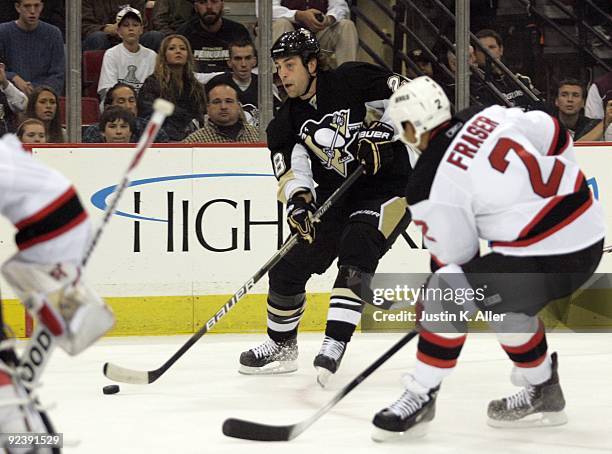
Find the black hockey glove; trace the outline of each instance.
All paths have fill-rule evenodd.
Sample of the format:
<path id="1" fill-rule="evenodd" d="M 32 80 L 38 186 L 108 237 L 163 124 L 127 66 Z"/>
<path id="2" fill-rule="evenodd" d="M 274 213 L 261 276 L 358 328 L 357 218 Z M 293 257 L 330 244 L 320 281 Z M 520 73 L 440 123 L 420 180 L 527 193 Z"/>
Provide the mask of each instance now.
<path id="1" fill-rule="evenodd" d="M 287 219 L 291 232 L 299 235 L 299 239 L 304 242 L 311 243 L 315 240 L 315 228 L 312 216 L 315 212 L 317 207 L 313 202 L 307 202 L 304 196 L 309 194 L 309 192 L 300 192 L 293 195 L 287 204 L 286 213 L 287 211 Z"/>
<path id="2" fill-rule="evenodd" d="M 393 144 L 394 130 L 390 125 L 380 122 L 373 122 L 369 129 L 361 131 L 358 136 L 358 159 L 364 167 L 366 175 L 374 175 L 384 166 L 388 165 L 393 160 Z"/>

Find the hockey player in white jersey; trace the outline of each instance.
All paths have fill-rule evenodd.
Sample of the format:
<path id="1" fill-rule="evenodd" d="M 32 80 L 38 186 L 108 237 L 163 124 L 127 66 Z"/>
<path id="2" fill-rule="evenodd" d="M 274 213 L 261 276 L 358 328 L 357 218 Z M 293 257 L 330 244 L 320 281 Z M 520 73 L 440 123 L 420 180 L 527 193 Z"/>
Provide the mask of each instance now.
<path id="1" fill-rule="evenodd" d="M 46 433 L 52 430 L 49 420 L 41 409 L 33 391 L 55 344 L 71 355 L 77 355 L 114 326 L 114 315 L 102 300 L 85 282 L 81 273 L 81 262 L 90 238 L 90 222 L 74 188 L 66 178 L 56 171 L 48 168 L 24 151 L 16 136 L 6 134 L 0 141 L 0 213 L 17 228 L 15 239 L 19 251 L 2 265 L 3 276 L 37 322 L 36 328 L 20 360 L 13 349 L 14 340 L 10 339 L 0 317 L 0 433 Z M 39 453 L 58 452 L 47 448 L 31 451 Z"/>
<path id="2" fill-rule="evenodd" d="M 417 147 L 422 152 L 405 192 L 414 223 L 422 227 L 424 241 L 431 254 L 433 272 L 426 288 L 474 291 L 463 306 L 451 302 L 455 309 L 475 314 L 492 313 L 489 322 L 504 350 L 514 365 L 510 381 L 523 388 L 516 395 L 489 402 L 488 423 L 495 427 L 558 425 L 566 422 L 565 402 L 559 381 L 557 353 L 548 354 L 545 331 L 536 313 L 552 300 L 570 295 L 591 276 L 600 261 L 605 230 L 602 210 L 586 185 L 585 178 L 575 160 L 572 141 L 566 130 L 553 118 L 540 111 L 524 113 L 520 109 L 497 106 L 461 112 L 451 118 L 449 102 L 441 87 L 428 77 L 420 77 L 399 88 L 391 98 L 390 115 L 402 134 L 401 139 Z M 404 434 L 421 435 L 435 414 L 435 401 L 443 379 L 453 371 L 466 338 L 467 324 L 427 316 L 449 308 L 436 296 L 422 299 L 418 305 L 420 328 L 416 368 L 404 380 L 405 390 L 399 399 L 375 415 L 373 438 L 377 441 L 399 438 Z M 492 251 L 480 256 L 479 239 L 489 240 Z"/>

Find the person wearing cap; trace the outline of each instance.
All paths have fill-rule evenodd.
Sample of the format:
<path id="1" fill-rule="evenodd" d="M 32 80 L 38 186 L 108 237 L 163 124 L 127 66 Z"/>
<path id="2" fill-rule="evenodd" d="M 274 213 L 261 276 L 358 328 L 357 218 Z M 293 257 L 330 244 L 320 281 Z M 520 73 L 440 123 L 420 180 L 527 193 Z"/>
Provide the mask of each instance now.
<path id="1" fill-rule="evenodd" d="M 122 41 L 118 33 L 118 26 L 116 19 L 118 12 L 126 6 L 130 6 L 140 12 L 144 12 L 146 7 L 146 0 L 82 0 L 82 45 L 83 51 L 94 50 L 105 50 L 111 48 Z M 148 31 L 141 36 L 140 43 L 147 48 L 157 51 L 162 37 L 161 33 L 154 31 Z M 147 24 L 145 19 L 143 24 L 146 28 Z"/>
<path id="2" fill-rule="evenodd" d="M 0 53 L 2 60 L 6 67 L 6 76 L 19 90 L 29 96 L 35 87 L 44 85 L 52 88 L 59 94 L 64 93 L 65 67 L 65 56 L 63 39 L 60 30 L 56 27 L 39 19 L 45 4 L 40 0 L 16 0 L 14 4 L 19 16 L 16 21 L 0 24 Z"/>
<path id="3" fill-rule="evenodd" d="M 196 73 L 213 73 L 224 72 L 227 68 L 227 63 L 229 59 L 229 43 L 239 39 L 250 39 L 249 32 L 242 24 L 223 18 L 224 0 L 193 0 L 193 5 L 196 16 L 180 28 L 177 33 L 186 37 L 193 50 L 193 55 L 196 65 Z"/>
<path id="4" fill-rule="evenodd" d="M 117 30 L 122 42 L 106 51 L 103 60 L 98 87 L 98 94 L 103 100 L 107 90 L 118 82 L 122 82 L 131 85 L 138 91 L 147 77 L 154 72 L 157 53 L 139 44 L 139 39 L 143 33 L 143 22 L 141 13 L 136 9 L 126 5 L 116 16 Z"/>
<path id="5" fill-rule="evenodd" d="M 408 70 L 408 77 L 413 78 L 417 77 L 420 75 L 426 75 L 433 78 L 433 71 L 432 62 L 428 55 L 421 49 L 414 49 L 408 53 L 408 58 L 415 63 L 418 68 L 422 74 L 416 74 L 410 67 Z"/>

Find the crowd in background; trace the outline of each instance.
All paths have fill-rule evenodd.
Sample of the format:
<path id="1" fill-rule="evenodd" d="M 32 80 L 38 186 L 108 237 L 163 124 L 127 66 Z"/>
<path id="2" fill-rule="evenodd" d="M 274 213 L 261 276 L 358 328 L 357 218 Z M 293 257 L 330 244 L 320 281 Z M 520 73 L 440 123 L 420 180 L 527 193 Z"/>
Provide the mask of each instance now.
<path id="1" fill-rule="evenodd" d="M 135 0 L 82 0 L 82 46 L 84 53 L 98 53 L 101 63 L 96 90 L 99 111 L 93 112 L 99 121 L 83 126 L 83 143 L 117 143 L 136 142 L 152 112 L 153 101 L 160 96 L 174 103 L 176 108 L 158 137 L 159 142 L 211 143 L 226 142 L 258 142 L 259 136 L 257 50 L 252 37 L 257 31 L 224 16 L 224 0 Z M 0 134 L 14 132 L 26 143 L 65 143 L 63 103 L 69 94 L 65 92 L 65 0 L 16 0 L 2 3 L 0 11 Z M 470 90 L 472 104 L 488 105 L 502 103 L 491 90 L 491 83 L 510 105 L 547 110 L 569 129 L 575 140 L 612 140 L 612 72 L 596 79 L 589 89 L 584 81 L 569 77 L 560 81 L 555 98 L 546 103 L 528 75 L 514 74 L 518 80 L 539 97 L 536 102 L 481 51 L 470 46 Z M 298 26 L 309 28 L 332 57 L 332 66 L 357 59 L 359 38 L 346 0 L 273 0 L 273 39 Z M 504 62 L 504 43 L 499 33 L 492 28 L 494 16 L 477 8 L 471 25 L 487 27 L 475 31 L 480 43 L 497 59 Z M 419 71 L 408 70 L 408 76 L 426 74 L 436 78 L 454 101 L 455 83 L 436 74 L 428 51 L 414 48 L 408 55 Z M 447 50 L 445 63 L 451 71 L 456 71 L 456 58 L 453 50 Z M 280 85 L 275 91 L 275 106 L 279 104 L 284 94 Z"/>

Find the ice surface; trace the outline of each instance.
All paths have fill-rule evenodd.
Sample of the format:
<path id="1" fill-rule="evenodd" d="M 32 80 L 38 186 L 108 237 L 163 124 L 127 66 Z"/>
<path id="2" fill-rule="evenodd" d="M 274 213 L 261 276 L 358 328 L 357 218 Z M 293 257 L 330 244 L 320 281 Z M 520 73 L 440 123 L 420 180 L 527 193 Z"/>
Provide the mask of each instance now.
<path id="1" fill-rule="evenodd" d="M 400 375 L 414 364 L 416 341 L 412 342 L 346 397 L 331 411 L 295 440 L 288 443 L 264 443 L 225 438 L 220 431 L 226 417 L 237 417 L 265 423 L 290 424 L 306 419 L 399 338 L 401 334 L 357 334 L 351 343 L 340 370 L 326 391 L 316 385 L 312 361 L 319 348 L 324 334 L 299 334 L 300 368 L 296 373 L 280 376 L 244 376 L 237 373 L 238 354 L 263 340 L 264 335 L 206 335 L 158 381 L 149 385 L 120 385 L 122 391 L 115 395 L 102 395 L 102 386 L 112 383 L 102 375 L 102 364 L 108 361 L 131 368 L 152 369 L 158 367 L 187 340 L 186 336 L 105 339 L 74 359 L 57 350 L 43 378 L 44 385 L 40 393 L 43 405 L 56 401 L 57 407 L 49 411 L 55 425 L 68 442 L 80 440 L 79 445 L 65 448 L 66 453 L 100 454 L 105 453 L 264 453 L 268 454 L 421 453 L 612 453 L 612 334 L 574 334 L 556 333 L 548 336 L 549 348 L 559 352 L 561 381 L 567 402 L 568 424 L 562 427 L 514 430 L 492 429 L 485 424 L 488 400 L 505 396 L 518 390 L 509 381 L 511 364 L 491 334 L 471 334 L 463 350 L 457 369 L 444 383 L 438 399 L 437 415 L 426 438 L 412 443 L 377 444 L 370 440 L 371 420 L 374 414 L 401 394 Z"/>

